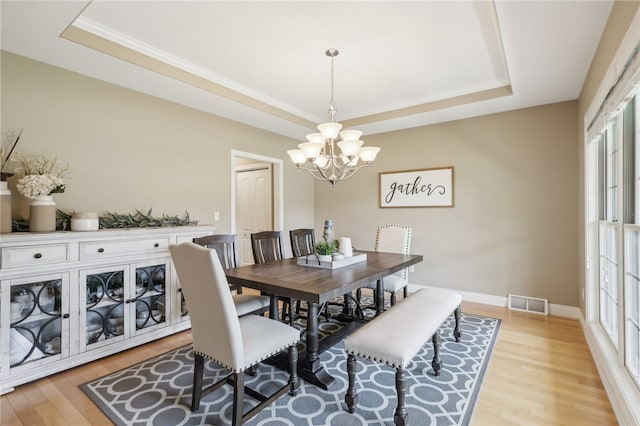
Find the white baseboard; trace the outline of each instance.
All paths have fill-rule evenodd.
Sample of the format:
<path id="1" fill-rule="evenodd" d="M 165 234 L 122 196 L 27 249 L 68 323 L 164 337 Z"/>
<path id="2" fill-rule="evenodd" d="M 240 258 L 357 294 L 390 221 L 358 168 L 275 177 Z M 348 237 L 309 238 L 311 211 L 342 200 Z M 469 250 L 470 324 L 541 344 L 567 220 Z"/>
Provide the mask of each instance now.
<path id="1" fill-rule="evenodd" d="M 507 297 L 491 295 L 480 293 L 457 290 L 453 289 L 462 295 L 463 301 L 466 301 L 485 304 L 494 306 L 507 307 Z M 549 304 L 549 314 L 559 316 L 577 319 L 581 316 L 581 312 L 578 307 L 574 307 L 565 305 Z M 421 285 L 413 284 L 409 284 L 413 288 L 417 288 Z"/>

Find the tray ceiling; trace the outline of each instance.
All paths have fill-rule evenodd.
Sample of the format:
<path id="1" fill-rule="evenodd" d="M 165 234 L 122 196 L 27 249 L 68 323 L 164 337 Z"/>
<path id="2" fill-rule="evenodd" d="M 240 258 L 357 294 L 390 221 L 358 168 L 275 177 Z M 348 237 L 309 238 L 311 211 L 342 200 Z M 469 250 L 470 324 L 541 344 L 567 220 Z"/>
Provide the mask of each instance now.
<path id="1" fill-rule="evenodd" d="M 324 53 L 329 47 L 340 50 L 334 65 L 337 120 L 371 134 L 567 100 L 577 99 L 611 8 L 612 1 L 531 1 L 296 2 L 140 1 L 1 1 L 2 49 L 63 68 L 287 136 L 300 139 L 318 123 L 326 121 L 330 94 L 330 60 Z"/>

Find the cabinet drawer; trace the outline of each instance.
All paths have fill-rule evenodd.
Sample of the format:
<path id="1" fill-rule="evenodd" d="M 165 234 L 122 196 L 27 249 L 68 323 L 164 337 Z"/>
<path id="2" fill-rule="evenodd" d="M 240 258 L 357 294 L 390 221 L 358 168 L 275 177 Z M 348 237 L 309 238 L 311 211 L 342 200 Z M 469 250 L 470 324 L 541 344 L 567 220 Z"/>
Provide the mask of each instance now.
<path id="1" fill-rule="evenodd" d="M 69 249 L 68 244 L 52 244 L 50 245 L 24 246 L 16 247 L 3 247 L 1 250 L 1 264 L 2 268 L 9 268 L 31 266 L 65 262 L 69 262 Z"/>
<path id="2" fill-rule="evenodd" d="M 147 239 L 112 241 L 92 242 L 80 243 L 80 252 L 79 254 L 80 260 L 89 260 L 103 258 L 132 255 L 130 254 L 143 255 L 151 253 L 168 252 L 169 238 L 156 238 L 154 239 Z"/>

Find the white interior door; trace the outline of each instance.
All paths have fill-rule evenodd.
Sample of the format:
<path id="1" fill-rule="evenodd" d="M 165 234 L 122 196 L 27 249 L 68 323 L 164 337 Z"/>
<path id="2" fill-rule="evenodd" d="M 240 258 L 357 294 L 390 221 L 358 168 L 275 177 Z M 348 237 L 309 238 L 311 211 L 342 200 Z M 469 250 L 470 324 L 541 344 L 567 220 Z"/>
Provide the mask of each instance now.
<path id="1" fill-rule="evenodd" d="M 254 263 L 253 259 L 250 236 L 253 233 L 262 231 L 273 230 L 272 174 L 271 164 L 259 164 L 261 165 L 243 166 L 236 169 L 237 223 L 240 261 L 241 265 Z"/>

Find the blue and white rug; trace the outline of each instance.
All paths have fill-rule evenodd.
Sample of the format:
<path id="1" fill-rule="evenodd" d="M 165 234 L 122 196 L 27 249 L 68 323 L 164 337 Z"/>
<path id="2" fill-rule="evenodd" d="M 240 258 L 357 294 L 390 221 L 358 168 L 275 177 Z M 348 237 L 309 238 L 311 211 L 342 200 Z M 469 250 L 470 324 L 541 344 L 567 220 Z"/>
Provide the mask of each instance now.
<path id="1" fill-rule="evenodd" d="M 116 425 L 230 425 L 232 393 L 231 386 L 225 386 L 202 398 L 200 409 L 195 412 L 190 412 L 193 356 L 191 344 L 82 385 L 82 389 Z M 440 376 L 434 376 L 431 364 L 433 350 L 431 342 L 427 342 L 407 370 L 406 404 L 409 415 L 407 424 L 416 426 L 437 425 L 465 425 L 469 423 L 497 336 L 500 320 L 463 313 L 461 324 L 462 338 L 460 343 L 456 343 L 452 333 L 454 321 L 452 315 L 442 327 L 441 358 L 443 367 Z M 397 403 L 395 389 L 395 369 L 358 358 L 357 385 L 359 400 L 355 414 L 347 413 L 344 398 L 347 388 L 346 360 L 343 344 L 339 344 L 321 354 L 321 359 L 328 372 L 336 379 L 326 391 L 303 381 L 295 398 L 286 394 L 245 424 L 254 426 L 309 425 L 338 426 L 393 425 L 393 414 Z M 255 377 L 245 376 L 245 384 L 267 395 L 272 389 L 287 382 L 288 374 L 269 365 L 261 364 Z M 225 371 L 213 363 L 208 363 L 205 372 L 205 386 L 216 381 Z M 245 411 L 253 402 L 248 396 Z M 333 327 L 332 323 L 323 323 L 320 327 Z"/>

